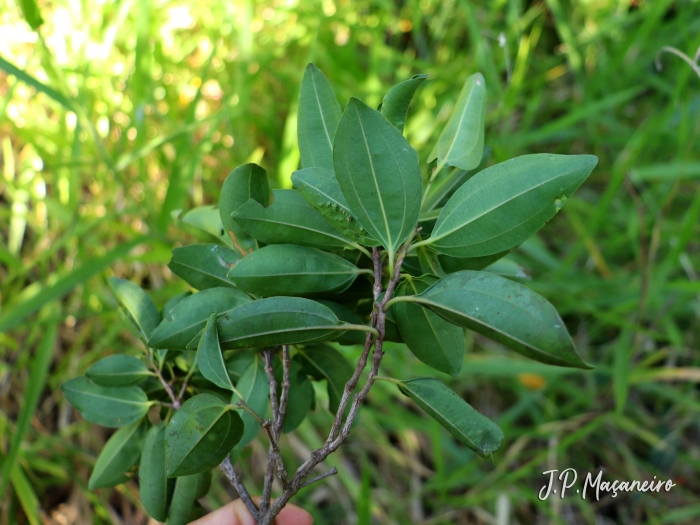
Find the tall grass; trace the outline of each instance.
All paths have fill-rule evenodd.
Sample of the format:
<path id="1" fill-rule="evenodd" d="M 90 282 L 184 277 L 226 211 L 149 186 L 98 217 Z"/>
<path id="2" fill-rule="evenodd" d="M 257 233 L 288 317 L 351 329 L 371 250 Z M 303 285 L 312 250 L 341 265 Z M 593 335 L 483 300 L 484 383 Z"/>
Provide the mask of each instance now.
<path id="1" fill-rule="evenodd" d="M 277 187 L 285 187 L 299 160 L 295 139 L 297 89 L 306 63 L 313 60 L 333 82 L 343 106 L 352 91 L 376 106 L 389 86 L 416 73 L 430 73 L 411 110 L 405 133 L 422 156 L 427 155 L 465 77 L 482 70 L 489 90 L 487 137 L 495 162 L 530 152 L 595 153 L 601 160 L 591 179 L 542 233 L 519 248 L 515 257 L 532 278 L 528 285 L 549 298 L 562 313 L 586 360 L 597 365 L 593 373 L 558 369 L 522 360 L 477 336 L 453 385 L 469 402 L 503 426 L 507 441 L 491 463 L 477 459 L 385 385 L 377 385 L 347 448 L 327 462 L 342 474 L 303 493 L 300 500 L 321 524 L 368 523 L 697 523 L 700 518 L 700 394 L 700 328 L 700 79 L 689 65 L 670 53 L 655 59 L 660 48 L 669 45 L 692 57 L 700 44 L 700 3 L 688 0 L 623 1 L 409 0 L 403 2 L 322 0 L 171 2 L 6 2 L 0 12 L 0 137 L 3 158 L 0 185 L 0 455 L 0 523 L 145 523 L 134 482 L 110 491 L 88 492 L 85 482 L 98 450 L 109 434 L 74 415 L 56 387 L 106 354 L 137 344 L 120 323 L 103 279 L 112 273 L 146 284 L 159 304 L 186 286 L 165 268 L 172 247 L 189 240 L 171 222 L 173 211 L 213 202 L 228 171 L 250 160 L 265 166 Z M 604 468 L 606 479 L 672 478 L 677 485 L 668 493 L 607 496 L 598 501 L 577 497 L 537 499 L 543 471 L 569 466 L 583 473 Z M 319 409 L 289 442 L 291 465 L 317 444 L 331 417 Z M 431 373 L 399 346 L 389 348 L 388 374 L 406 378 Z M 244 462 L 247 479 L 260 479 L 262 446 L 256 445 Z M 205 501 L 212 508 L 231 498 L 224 484 L 217 484 Z"/>

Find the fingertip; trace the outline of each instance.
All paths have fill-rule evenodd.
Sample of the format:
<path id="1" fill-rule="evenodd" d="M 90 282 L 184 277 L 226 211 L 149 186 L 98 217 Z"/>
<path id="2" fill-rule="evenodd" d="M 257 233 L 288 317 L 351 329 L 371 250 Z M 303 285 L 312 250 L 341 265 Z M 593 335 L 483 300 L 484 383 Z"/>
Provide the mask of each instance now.
<path id="1" fill-rule="evenodd" d="M 276 525 L 313 525 L 314 519 L 308 512 L 294 505 L 287 505 L 280 513 L 275 521 Z"/>

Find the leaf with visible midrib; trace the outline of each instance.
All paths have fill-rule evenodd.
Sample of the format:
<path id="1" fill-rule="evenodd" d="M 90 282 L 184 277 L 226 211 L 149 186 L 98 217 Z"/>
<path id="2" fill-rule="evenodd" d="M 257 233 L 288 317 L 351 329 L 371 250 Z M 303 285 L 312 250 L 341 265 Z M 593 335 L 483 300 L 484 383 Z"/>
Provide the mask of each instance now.
<path id="1" fill-rule="evenodd" d="M 171 270 L 194 288 L 199 290 L 223 286 L 234 287 L 230 280 L 225 276 L 240 258 L 238 253 L 224 246 L 215 244 L 197 244 L 173 249 L 172 258 L 168 265 Z"/>
<path id="2" fill-rule="evenodd" d="M 232 288 L 217 287 L 203 290 L 185 298 L 169 311 L 165 313 L 165 317 L 153 334 L 148 344 L 151 348 L 160 349 L 186 349 L 191 342 L 194 350 L 199 341 L 198 335 L 204 327 L 212 311 L 216 311 L 221 316 L 241 305 L 252 300 L 242 291 Z"/>
<path id="3" fill-rule="evenodd" d="M 424 363 L 440 371 L 456 376 L 460 371 L 466 346 L 463 329 L 451 323 L 424 306 L 407 302 L 399 302 L 392 307 L 400 335 L 413 354 Z M 412 279 L 401 284 L 397 290 L 396 295 L 401 296 L 418 294 L 424 291 L 439 279 L 426 275 L 419 279 Z"/>
<path id="4" fill-rule="evenodd" d="M 165 448 L 165 424 L 161 423 L 149 429 L 144 442 L 139 471 L 139 488 L 141 501 L 149 515 L 154 519 L 161 522 L 165 521 L 168 502 L 168 497 L 171 487 L 172 481 L 167 478 Z"/>
<path id="5" fill-rule="evenodd" d="M 90 477 L 88 485 L 90 490 L 116 486 L 130 479 L 133 467 L 138 463 L 144 436 L 148 427 L 147 418 L 121 428 L 110 437 L 98 457 Z"/>
<path id="6" fill-rule="evenodd" d="M 365 246 L 380 246 L 379 242 L 372 238 L 364 228 L 357 222 L 346 202 L 336 178 L 332 170 L 320 168 L 307 168 L 293 172 L 292 181 L 295 187 L 309 204 L 315 209 L 338 231 L 351 240 Z"/>
<path id="7" fill-rule="evenodd" d="M 351 241 L 341 234 L 324 219 L 304 198 L 297 190 L 273 190 L 274 201 L 267 209 L 252 199 L 232 213 L 232 217 L 254 238 L 266 244 L 297 244 L 326 250 L 337 248 L 344 248 L 351 245 Z"/>
<path id="8" fill-rule="evenodd" d="M 64 383 L 61 388 L 69 403 L 79 411 L 85 419 L 104 426 L 115 428 L 132 423 L 142 418 L 148 411 L 153 402 L 149 402 L 145 392 L 136 386 L 122 387 L 103 387 L 84 376 L 80 376 Z"/>
<path id="9" fill-rule="evenodd" d="M 131 324 L 135 327 L 137 336 L 144 341 L 147 341 L 162 319 L 155 305 L 148 295 L 137 285 L 129 281 L 114 277 L 108 278 L 108 284 L 120 306 L 123 310 Z"/>
<path id="10" fill-rule="evenodd" d="M 227 368 L 224 361 L 218 338 L 217 323 L 217 313 L 213 312 L 210 316 L 205 327 L 197 349 L 197 365 L 203 376 L 210 381 L 220 387 L 232 391 L 233 385 L 228 374 Z"/>
<path id="11" fill-rule="evenodd" d="M 253 163 L 248 163 L 233 170 L 227 177 L 222 186 L 219 200 L 218 209 L 223 227 L 235 240 L 234 244 L 238 243 L 239 247 L 245 250 L 256 248 L 256 243 L 236 221 L 231 217 L 231 213 L 252 199 L 267 207 L 270 202 L 270 191 L 266 171 L 261 167 Z"/>
<path id="12" fill-rule="evenodd" d="M 586 369 L 591 367 L 582 361 L 576 352 L 573 342 L 564 323 L 554 308 L 546 299 L 520 284 L 490 273 L 473 271 L 461 271 L 445 277 L 420 294 L 409 299 L 431 309 L 450 322 L 485 335 L 506 346 L 532 359 L 549 364 Z"/>
<path id="13" fill-rule="evenodd" d="M 187 400 L 173 416 L 166 429 L 166 444 L 168 473 L 169 477 L 185 476 L 202 472 L 220 464 L 233 447 L 238 443 L 243 434 L 243 422 L 237 412 L 215 396 L 207 394 L 199 394 Z"/>
<path id="14" fill-rule="evenodd" d="M 343 257 L 313 248 L 289 244 L 279 244 L 266 246 L 242 259 L 229 273 L 229 278 L 241 290 L 261 297 L 282 296 L 300 296 L 340 292 L 348 288 L 362 271 Z"/>
<path id="15" fill-rule="evenodd" d="M 402 133 L 410 104 L 416 91 L 424 81 L 428 78 L 428 74 L 419 74 L 413 76 L 409 79 L 394 86 L 387 92 L 380 107 L 381 114 L 395 127 Z"/>
<path id="16" fill-rule="evenodd" d="M 220 318 L 218 322 L 219 336 L 221 348 L 228 349 L 272 346 L 284 344 L 300 344 L 332 339 L 345 329 L 330 309 L 314 301 L 304 298 L 283 296 L 262 299 L 245 304 Z"/>
<path id="17" fill-rule="evenodd" d="M 238 391 L 243 397 L 247 405 L 251 409 L 263 419 L 266 415 L 269 396 L 269 387 L 262 359 L 256 354 L 253 361 L 242 374 L 236 385 Z M 244 433 L 234 450 L 239 450 L 246 446 L 254 439 L 261 427 L 255 418 L 246 411 L 241 410 L 240 415 L 244 423 Z M 231 402 L 234 403 L 239 399 L 237 395 L 233 394 Z"/>
<path id="18" fill-rule="evenodd" d="M 415 227 L 420 210 L 422 187 L 422 178 L 417 155 L 401 133 L 378 112 L 370 108 L 356 98 L 351 98 L 338 127 L 334 144 L 334 170 L 343 195 L 352 213 L 363 227 L 389 251 L 391 258 Z"/>
<path id="19" fill-rule="evenodd" d="M 590 174 L 597 162 L 597 157 L 590 155 L 565 155 L 537 154 L 523 156 L 492 166 L 480 172 L 466 182 L 450 199 L 444 207 L 427 242 L 435 250 L 446 255 L 463 258 L 486 256 L 510 249 L 520 244 L 537 231 L 556 214 L 566 201 Z"/>
<path id="20" fill-rule="evenodd" d="M 399 387 L 400 391 L 409 397 L 432 417 L 444 427 L 460 442 L 476 452 L 483 457 L 495 451 L 500 447 L 503 437 L 503 432 L 496 424 L 473 408 L 441 381 L 433 378 L 417 378 L 400 382 Z"/>
<path id="21" fill-rule="evenodd" d="M 123 354 L 116 354 L 102 359 L 90 367 L 84 374 L 96 383 L 102 386 L 112 387 L 129 386 L 134 385 L 153 375 L 148 369 L 142 361 L 135 357 Z"/>
<path id="22" fill-rule="evenodd" d="M 337 126 L 341 118 L 341 109 L 332 87 L 324 75 L 314 64 L 310 63 L 306 68 L 300 90 L 297 132 L 302 168 L 315 167 L 333 169 L 333 142 Z"/>
<path id="23" fill-rule="evenodd" d="M 479 72 L 468 78 L 465 83 L 449 119 L 438 140 L 438 162 L 450 166 L 454 166 L 464 170 L 470 170 L 477 167 L 482 157 L 484 142 L 484 125 L 486 110 L 486 93 L 485 80 Z"/>

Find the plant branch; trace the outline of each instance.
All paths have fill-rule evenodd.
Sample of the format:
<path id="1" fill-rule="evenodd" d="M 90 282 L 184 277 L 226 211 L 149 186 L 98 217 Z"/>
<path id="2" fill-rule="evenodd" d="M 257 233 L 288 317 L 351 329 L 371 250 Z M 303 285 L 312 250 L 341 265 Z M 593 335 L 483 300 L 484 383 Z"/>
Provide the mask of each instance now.
<path id="1" fill-rule="evenodd" d="M 334 467 L 329 470 L 303 483 L 299 488 L 302 489 L 313 484 L 314 483 L 338 473 L 337 467 Z"/>
<path id="2" fill-rule="evenodd" d="M 240 497 L 257 522 L 259 518 L 259 509 L 252 500 L 249 493 L 246 488 L 241 479 L 236 472 L 231 462 L 229 453 L 220 465 L 221 469 L 237 491 Z"/>
<path id="3" fill-rule="evenodd" d="M 165 380 L 162 374 L 160 367 L 155 366 L 155 371 L 157 376 L 164 388 L 170 398 L 172 402 L 172 406 L 174 410 L 178 410 L 182 404 L 175 395 L 171 385 Z"/>
<path id="4" fill-rule="evenodd" d="M 291 362 L 289 345 L 283 345 L 282 348 L 283 355 L 282 359 L 283 365 L 283 376 L 281 392 L 279 403 L 279 411 L 277 420 L 275 422 L 275 435 L 278 440 L 282 431 L 285 417 L 288 400 L 290 384 L 290 376 Z"/>

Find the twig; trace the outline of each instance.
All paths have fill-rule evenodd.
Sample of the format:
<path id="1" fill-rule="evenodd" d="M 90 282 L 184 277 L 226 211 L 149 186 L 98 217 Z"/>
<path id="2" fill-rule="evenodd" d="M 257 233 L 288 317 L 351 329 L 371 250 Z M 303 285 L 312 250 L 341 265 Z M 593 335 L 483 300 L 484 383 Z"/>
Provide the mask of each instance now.
<path id="1" fill-rule="evenodd" d="M 223 472 L 233 485 L 237 491 L 240 497 L 257 522 L 259 518 L 259 509 L 252 500 L 246 488 L 241 479 L 236 472 L 231 462 L 229 453 L 220 465 L 221 469 Z"/>
<path id="2" fill-rule="evenodd" d="M 179 400 L 175 395 L 173 390 L 170 384 L 166 382 L 162 374 L 161 369 L 157 366 L 155 366 L 155 371 L 158 378 L 166 391 L 172 402 L 172 406 L 174 410 L 178 410 L 182 404 Z"/>
<path id="3" fill-rule="evenodd" d="M 302 489 L 314 483 L 338 473 L 337 467 L 334 467 L 329 470 L 301 484 L 300 489 Z"/>
<path id="4" fill-rule="evenodd" d="M 291 362 L 289 345 L 282 345 L 283 359 L 283 375 L 282 386 L 279 404 L 278 417 L 275 421 L 275 436 L 278 440 L 282 431 L 285 417 L 290 385 L 290 376 Z"/>
<path id="5" fill-rule="evenodd" d="M 276 442 L 275 429 L 279 416 L 279 405 L 277 397 L 277 382 L 274 376 L 273 359 L 274 354 L 272 349 L 266 348 L 263 352 L 263 356 L 265 363 L 265 369 L 268 380 L 270 392 L 270 397 L 272 409 L 273 423 L 266 422 L 266 431 L 270 440 L 270 445 L 268 451 L 266 474 L 265 472 L 263 491 L 260 506 L 261 514 L 265 515 L 269 508 L 275 469 L 279 455 L 279 450 Z"/>

